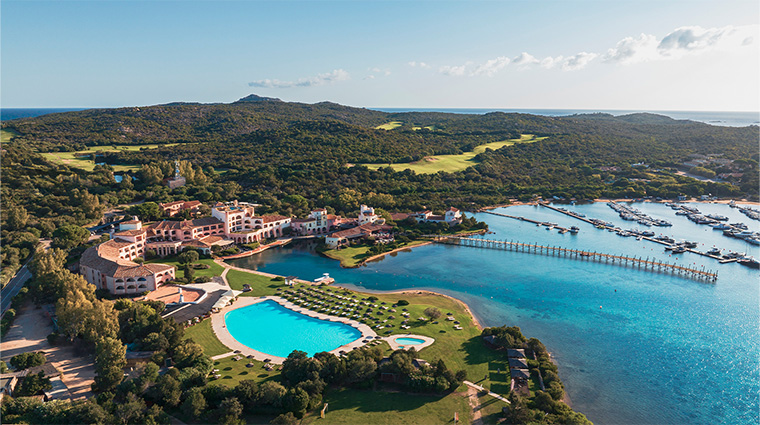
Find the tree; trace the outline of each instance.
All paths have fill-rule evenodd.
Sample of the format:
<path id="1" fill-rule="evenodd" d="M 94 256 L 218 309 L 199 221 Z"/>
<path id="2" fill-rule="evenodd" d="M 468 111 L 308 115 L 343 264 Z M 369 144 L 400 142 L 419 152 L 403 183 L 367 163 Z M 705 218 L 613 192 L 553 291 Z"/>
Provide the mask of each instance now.
<path id="1" fill-rule="evenodd" d="M 157 398 L 161 404 L 165 406 L 174 407 L 179 404 L 181 395 L 180 385 L 178 381 L 168 374 L 164 374 L 158 379 L 154 388 Z"/>
<path id="2" fill-rule="evenodd" d="M 439 318 L 442 314 L 442 312 L 438 309 L 434 307 L 429 307 L 424 310 L 424 314 L 434 320 Z"/>
<path id="3" fill-rule="evenodd" d="M 26 209 L 23 206 L 11 204 L 6 206 L 7 210 L 7 215 L 6 224 L 9 230 L 20 230 L 26 226 L 29 216 Z"/>
<path id="4" fill-rule="evenodd" d="M 299 423 L 299 419 L 291 412 L 284 413 L 286 414 L 281 414 L 271 421 L 270 423 L 276 425 L 296 425 Z"/>
<path id="5" fill-rule="evenodd" d="M 196 420 L 200 418 L 207 406 L 206 400 L 200 387 L 194 387 L 189 389 L 186 395 L 185 400 L 182 405 L 182 410 L 190 414 Z"/>
<path id="6" fill-rule="evenodd" d="M 145 221 L 152 221 L 158 219 L 161 215 L 161 210 L 157 203 L 153 202 L 146 202 L 134 206 L 129 209 L 129 213 L 137 216 L 140 220 Z"/>
<path id="7" fill-rule="evenodd" d="M 271 405 L 277 407 L 282 406 L 282 399 L 286 392 L 285 387 L 278 383 L 273 381 L 267 381 L 260 386 L 259 396 L 262 403 L 267 405 Z"/>
<path id="8" fill-rule="evenodd" d="M 178 260 L 180 264 L 193 264 L 199 260 L 199 253 L 194 250 L 186 250 L 178 255 Z"/>
<path id="9" fill-rule="evenodd" d="M 239 418 L 243 412 L 243 407 L 237 398 L 229 397 L 222 401 L 219 409 L 220 411 L 220 417 L 219 424 L 232 425 L 242 424 L 246 423 Z"/>
<path id="10" fill-rule="evenodd" d="M 44 352 L 27 352 L 29 353 L 24 353 L 13 356 L 10 360 L 10 364 L 17 370 L 21 370 L 26 369 L 31 367 L 40 366 L 46 362 L 46 358 Z"/>
<path id="11" fill-rule="evenodd" d="M 293 412 L 296 417 L 302 418 L 309 403 L 309 396 L 307 392 L 300 388 L 291 388 L 286 393 L 283 404 L 288 411 Z"/>
<path id="12" fill-rule="evenodd" d="M 14 396 L 31 396 L 47 390 L 51 390 L 52 386 L 49 379 L 45 377 L 44 372 L 40 371 L 40 373 L 28 375 L 23 378 L 14 392 Z"/>
<path id="13" fill-rule="evenodd" d="M 114 388 L 123 380 L 123 369 L 126 365 L 125 352 L 126 354 L 126 346 L 121 343 L 118 339 L 110 337 L 106 337 L 99 340 L 96 345 L 96 355 L 95 360 L 96 374 L 94 388 L 98 391 L 106 391 Z"/>
<path id="14" fill-rule="evenodd" d="M 53 233 L 53 246 L 59 248 L 70 249 L 87 241 L 90 235 L 89 231 L 80 226 L 72 225 L 64 225 L 57 228 Z"/>
<path id="15" fill-rule="evenodd" d="M 203 357 L 203 347 L 189 339 L 176 347 L 174 351 L 174 359 L 176 362 L 178 367 L 191 367 L 199 360 Z"/>

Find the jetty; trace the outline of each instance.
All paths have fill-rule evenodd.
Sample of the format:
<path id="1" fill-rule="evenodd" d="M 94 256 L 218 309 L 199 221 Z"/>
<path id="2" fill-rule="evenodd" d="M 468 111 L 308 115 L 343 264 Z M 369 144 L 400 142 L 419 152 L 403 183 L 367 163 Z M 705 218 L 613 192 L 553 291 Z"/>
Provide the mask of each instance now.
<path id="1" fill-rule="evenodd" d="M 598 228 L 612 231 L 616 229 L 612 223 L 605 222 L 601 220 L 582 216 L 572 211 L 567 210 L 563 208 L 558 208 L 546 203 L 537 203 L 539 205 L 593 225 Z M 736 261 L 722 261 L 726 259 L 719 255 L 707 254 L 709 253 L 690 248 L 685 248 L 685 252 L 693 253 L 704 257 L 708 257 L 719 261 L 720 264 L 726 264 Z M 672 240 L 668 241 L 650 236 L 637 235 L 637 240 L 644 240 L 666 246 L 667 247 L 674 246 L 675 242 Z"/>
<path id="2" fill-rule="evenodd" d="M 511 241 L 503 241 L 488 239 L 451 236 L 430 235 L 434 243 L 471 247 L 502 250 L 542 255 L 554 256 L 573 259 L 591 261 L 630 267 L 656 272 L 663 272 L 694 279 L 712 282 L 717 281 L 717 273 L 710 270 L 690 268 L 657 260 L 653 258 L 641 258 L 572 249 L 554 246 L 549 246 Z"/>
<path id="3" fill-rule="evenodd" d="M 510 214 L 499 213 L 491 211 L 482 211 L 482 212 L 493 215 L 514 219 L 527 222 L 534 224 L 538 226 L 545 226 L 549 228 L 549 230 L 553 229 L 557 229 L 559 233 L 567 233 L 570 229 L 560 226 L 556 223 L 544 222 L 539 221 L 530 219 L 525 217 L 509 215 Z"/>

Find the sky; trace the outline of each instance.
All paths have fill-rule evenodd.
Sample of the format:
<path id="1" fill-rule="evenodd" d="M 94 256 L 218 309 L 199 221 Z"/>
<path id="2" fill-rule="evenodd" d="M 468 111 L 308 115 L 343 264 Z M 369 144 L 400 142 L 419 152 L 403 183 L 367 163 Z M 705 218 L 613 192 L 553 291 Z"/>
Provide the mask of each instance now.
<path id="1" fill-rule="evenodd" d="M 740 0 L 585 0 L 437 1 L 433 0 L 293 1 L 151 1 L 2 0 L 0 7 L 0 106 L 5 108 L 104 107 L 137 106 L 176 102 L 228 103 L 252 93 L 298 102 L 330 101 L 358 107 L 411 108 L 540 108 L 546 109 L 760 111 L 760 2 Z"/>

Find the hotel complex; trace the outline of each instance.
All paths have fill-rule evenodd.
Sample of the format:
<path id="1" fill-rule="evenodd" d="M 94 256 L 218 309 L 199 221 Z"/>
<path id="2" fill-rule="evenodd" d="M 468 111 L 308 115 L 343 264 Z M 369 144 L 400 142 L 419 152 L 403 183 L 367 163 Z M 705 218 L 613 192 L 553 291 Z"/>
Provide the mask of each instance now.
<path id="1" fill-rule="evenodd" d="M 114 294 L 134 294 L 156 290 L 161 284 L 175 279 L 175 267 L 164 264 L 144 264 L 138 259 L 143 259 L 147 250 L 151 250 L 161 257 L 177 254 L 187 248 L 199 250 L 210 255 L 214 246 L 225 247 L 234 244 L 251 243 L 284 236 L 288 232 L 298 236 L 324 235 L 327 247 L 336 248 L 359 238 L 374 237 L 380 244 L 393 240 L 392 227 L 385 225 L 385 220 L 376 214 L 374 208 L 361 204 L 358 218 L 345 218 L 329 213 L 323 208 L 313 210 L 305 220 L 277 215 L 255 216 L 255 204 L 233 201 L 212 205 L 211 217 L 179 221 L 162 220 L 145 226 L 138 220 L 122 221 L 110 240 L 88 249 L 83 254 L 80 263 L 80 272 L 88 282 L 100 289 L 105 289 Z M 431 211 L 408 214 L 419 222 L 445 222 L 453 225 L 461 222 L 461 213 L 452 207 L 442 216 L 434 216 Z M 201 203 L 195 201 L 187 202 L 182 201 L 160 205 L 167 215 L 172 216 L 185 208 L 196 212 Z"/>

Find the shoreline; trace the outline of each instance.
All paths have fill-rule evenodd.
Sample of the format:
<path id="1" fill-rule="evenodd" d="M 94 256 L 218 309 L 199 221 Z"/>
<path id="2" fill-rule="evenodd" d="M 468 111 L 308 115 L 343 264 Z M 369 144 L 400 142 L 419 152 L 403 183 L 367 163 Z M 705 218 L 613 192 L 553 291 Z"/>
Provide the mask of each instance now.
<path id="1" fill-rule="evenodd" d="M 730 199 L 712 200 L 706 201 L 693 198 L 683 201 L 664 200 L 660 201 L 653 201 L 649 200 L 637 201 L 632 199 L 616 198 L 618 199 L 606 198 L 599 198 L 593 200 L 585 201 L 581 201 L 578 203 L 587 203 L 608 202 L 612 201 L 617 202 L 622 202 L 635 203 L 640 202 L 659 203 L 664 204 L 668 202 L 690 203 L 713 204 L 729 204 L 732 200 L 738 205 L 756 206 L 760 208 L 760 202 L 756 201 L 751 201 L 744 199 Z M 518 201 L 514 200 L 509 203 L 481 207 L 474 211 L 476 213 L 483 212 L 499 208 L 505 208 L 514 206 L 537 205 L 539 201 Z M 544 202 L 555 203 L 555 201 L 548 201 L 544 200 Z M 570 204 L 565 201 L 560 204 Z"/>

